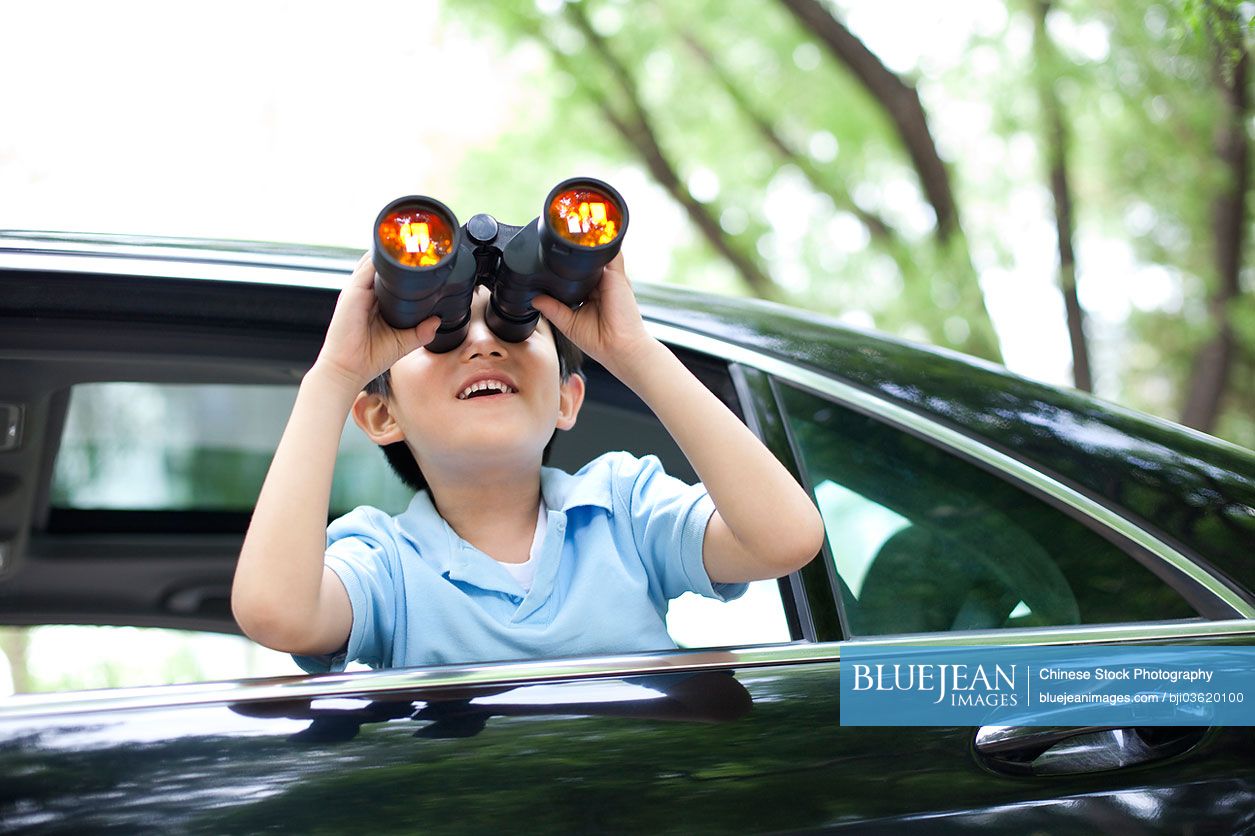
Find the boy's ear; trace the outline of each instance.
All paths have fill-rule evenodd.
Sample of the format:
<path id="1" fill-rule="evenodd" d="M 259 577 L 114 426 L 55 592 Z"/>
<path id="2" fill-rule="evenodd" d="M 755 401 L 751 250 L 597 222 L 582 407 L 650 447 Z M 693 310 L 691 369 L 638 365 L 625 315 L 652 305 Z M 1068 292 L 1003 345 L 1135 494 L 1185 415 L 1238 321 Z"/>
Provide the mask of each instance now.
<path id="1" fill-rule="evenodd" d="M 560 430 L 567 430 L 574 426 L 585 395 L 585 382 L 582 376 L 578 374 L 571 374 L 560 386 L 560 405 L 556 428 Z"/>
<path id="2" fill-rule="evenodd" d="M 352 414 L 355 422 L 374 443 L 381 446 L 404 440 L 404 433 L 391 413 L 387 401 L 379 395 L 360 391 L 352 405 Z"/>

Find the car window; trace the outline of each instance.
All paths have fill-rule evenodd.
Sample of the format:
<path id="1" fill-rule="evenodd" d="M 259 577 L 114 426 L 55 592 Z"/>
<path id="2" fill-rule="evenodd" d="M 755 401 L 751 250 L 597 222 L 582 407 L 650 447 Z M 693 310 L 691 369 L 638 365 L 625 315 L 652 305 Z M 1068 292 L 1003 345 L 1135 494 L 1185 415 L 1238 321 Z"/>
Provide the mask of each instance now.
<path id="1" fill-rule="evenodd" d="M 134 687 L 268 676 L 302 674 L 289 655 L 270 650 L 239 636 L 188 630 L 116 626 L 66 625 L 0 627 L 0 697 L 12 694 L 123 687 Z"/>
<path id="2" fill-rule="evenodd" d="M 1086 527 L 1037 498 L 983 470 L 917 438 L 803 390 L 781 384 L 781 400 L 804 467 L 826 525 L 829 548 L 837 570 L 848 628 L 853 635 L 867 635 L 1197 618 L 1198 614 L 1179 594 L 1140 563 Z"/>
<path id="3" fill-rule="evenodd" d="M 51 500 L 55 508 L 142 511 L 251 511 L 296 396 L 296 385 L 180 384 L 111 382 L 74 385 L 52 481 Z M 330 505 L 334 517 L 365 503 L 398 514 L 413 495 L 388 469 L 378 449 L 348 420 L 336 462 Z"/>
<path id="4" fill-rule="evenodd" d="M 171 517 L 162 530 L 179 531 L 185 523 L 175 513 L 235 512 L 240 534 L 254 505 L 297 393 L 295 384 L 175 384 L 108 382 L 73 386 L 51 486 L 54 526 L 67 518 L 66 512 L 166 512 Z M 779 585 L 773 580 L 752 584 L 744 597 L 726 604 L 688 594 L 672 602 L 667 615 L 668 632 L 681 647 L 710 647 L 788 642 L 791 638 Z M 390 470 L 383 455 L 349 419 L 342 435 L 331 493 L 331 517 L 339 516 L 360 505 L 372 505 L 393 514 L 403 512 L 413 495 Z M 590 404 L 575 431 L 558 446 L 554 464 L 574 471 L 591 456 L 603 451 L 608 437 L 641 456 L 662 439 L 674 446 L 654 415 L 604 403 Z M 665 460 L 686 464 L 677 448 Z M 99 516 L 79 525 L 95 525 Z M 579 461 L 568 461 L 574 449 Z"/>

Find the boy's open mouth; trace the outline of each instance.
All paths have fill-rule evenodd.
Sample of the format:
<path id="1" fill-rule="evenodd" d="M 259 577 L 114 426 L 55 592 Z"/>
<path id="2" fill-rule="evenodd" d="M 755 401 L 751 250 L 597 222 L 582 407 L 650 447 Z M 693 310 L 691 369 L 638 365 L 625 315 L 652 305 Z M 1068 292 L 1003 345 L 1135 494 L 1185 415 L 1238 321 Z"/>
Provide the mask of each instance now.
<path id="1" fill-rule="evenodd" d="M 495 378 L 486 378 L 467 385 L 456 397 L 460 400 L 468 400 L 478 398 L 488 398 L 516 394 L 518 390 L 503 380 Z"/>

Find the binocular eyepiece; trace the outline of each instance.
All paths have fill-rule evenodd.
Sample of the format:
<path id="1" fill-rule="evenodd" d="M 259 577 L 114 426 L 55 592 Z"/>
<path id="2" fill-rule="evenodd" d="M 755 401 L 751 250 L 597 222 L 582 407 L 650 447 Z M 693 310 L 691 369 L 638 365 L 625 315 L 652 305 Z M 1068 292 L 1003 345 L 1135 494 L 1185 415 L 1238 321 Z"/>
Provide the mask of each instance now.
<path id="1" fill-rule="evenodd" d="M 461 227 L 450 209 L 438 200 L 423 196 L 405 196 L 386 205 L 375 221 L 373 259 L 376 272 L 375 291 L 382 317 L 395 328 L 410 328 L 436 314 L 442 322 L 428 349 L 438 353 L 449 352 L 463 343 L 470 325 L 472 297 L 476 286 L 483 283 L 492 292 L 485 323 L 499 339 L 509 342 L 523 342 L 534 330 L 540 314 L 530 304 L 536 295 L 545 293 L 575 309 L 599 282 L 604 266 L 619 252 L 628 221 L 627 205 L 617 191 L 601 180 L 574 177 L 559 184 L 547 196 L 539 217 L 522 227 L 501 224 L 488 214 L 477 214 Z"/>

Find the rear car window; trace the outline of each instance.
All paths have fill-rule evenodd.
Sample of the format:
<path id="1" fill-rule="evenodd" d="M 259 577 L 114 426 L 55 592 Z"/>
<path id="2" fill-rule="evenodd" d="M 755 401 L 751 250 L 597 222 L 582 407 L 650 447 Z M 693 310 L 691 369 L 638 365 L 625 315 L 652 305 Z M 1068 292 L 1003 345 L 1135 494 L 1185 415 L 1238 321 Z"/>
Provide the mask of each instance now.
<path id="1" fill-rule="evenodd" d="M 84 510 L 148 511 L 222 511 L 251 512 L 296 396 L 297 386 L 221 384 L 169 384 L 111 382 L 74 385 L 50 490 L 53 508 Z M 388 469 L 380 451 L 348 420 L 336 462 L 330 505 L 334 517 L 362 504 L 372 505 L 394 514 L 404 510 L 413 494 Z"/>
<path id="2" fill-rule="evenodd" d="M 51 624 L 53 625 L 0 627 L 0 697 L 12 694 L 175 684 L 252 677 L 302 674 L 290 656 L 259 646 L 243 637 L 198 631 L 140 627 Z"/>
<path id="3" fill-rule="evenodd" d="M 1001 478 L 913 436 L 803 390 L 782 384 L 779 388 L 789 425 L 827 528 L 828 545 L 839 577 L 848 630 L 854 635 L 869 635 L 1182 619 L 1199 615 L 1176 591 L 1137 560 L 1074 519 Z"/>

